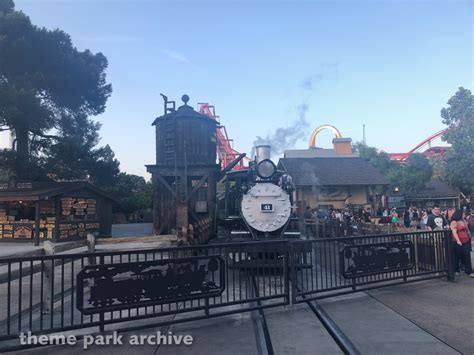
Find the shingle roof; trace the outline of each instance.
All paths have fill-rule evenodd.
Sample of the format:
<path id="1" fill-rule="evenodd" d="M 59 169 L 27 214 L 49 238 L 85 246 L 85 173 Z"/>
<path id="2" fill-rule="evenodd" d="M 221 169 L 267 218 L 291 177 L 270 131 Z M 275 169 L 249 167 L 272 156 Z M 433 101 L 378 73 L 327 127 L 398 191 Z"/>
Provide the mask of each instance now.
<path id="1" fill-rule="evenodd" d="M 63 182 L 41 183 L 34 183 L 33 189 L 29 190 L 5 191 L 0 191 L 0 201 L 32 200 L 33 201 L 51 197 L 81 189 L 88 189 L 112 201 L 116 202 L 115 198 L 93 185 L 86 182 L 79 181 L 77 182 Z"/>
<path id="2" fill-rule="evenodd" d="M 362 158 L 352 157 L 345 158 L 339 157 L 337 158 L 284 158 L 279 160 L 279 168 L 288 172 L 293 178 L 296 185 L 318 185 L 322 186 L 327 185 L 386 185 L 390 182 L 370 164 L 370 162 Z"/>
<path id="3" fill-rule="evenodd" d="M 461 191 L 451 186 L 446 183 L 436 179 L 433 179 L 428 182 L 424 188 L 416 193 L 412 193 L 406 194 L 406 199 L 410 199 L 423 198 L 423 199 L 436 198 L 459 197 Z"/>

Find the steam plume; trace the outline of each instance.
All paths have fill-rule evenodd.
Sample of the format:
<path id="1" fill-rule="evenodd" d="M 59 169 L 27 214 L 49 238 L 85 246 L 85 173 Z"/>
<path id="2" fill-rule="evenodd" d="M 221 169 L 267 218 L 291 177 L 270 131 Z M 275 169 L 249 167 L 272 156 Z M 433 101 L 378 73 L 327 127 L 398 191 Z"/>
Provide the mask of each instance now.
<path id="1" fill-rule="evenodd" d="M 293 147 L 298 140 L 305 136 L 306 130 L 310 125 L 306 118 L 306 114 L 308 110 L 308 106 L 305 102 L 297 106 L 298 117 L 292 124 L 291 126 L 278 128 L 273 133 L 269 134 L 265 137 L 257 136 L 253 144 L 252 153 L 252 157 L 255 156 L 255 146 L 265 144 L 272 145 L 272 158 L 282 155 L 284 151 Z"/>

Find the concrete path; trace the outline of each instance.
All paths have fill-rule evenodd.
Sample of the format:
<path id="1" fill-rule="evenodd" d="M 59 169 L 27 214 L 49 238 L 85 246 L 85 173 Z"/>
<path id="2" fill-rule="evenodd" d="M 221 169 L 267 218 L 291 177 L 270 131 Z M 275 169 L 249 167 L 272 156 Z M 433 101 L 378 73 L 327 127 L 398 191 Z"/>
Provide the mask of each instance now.
<path id="1" fill-rule="evenodd" d="M 29 243 L 19 242 L 16 243 L 12 242 L 2 242 L 0 245 L 0 258 L 9 257 L 23 256 L 28 255 L 42 254 L 43 249 L 42 245 L 38 246 L 34 246 L 33 243 Z"/>
<path id="2" fill-rule="evenodd" d="M 474 279 L 462 275 L 457 277 L 455 283 L 439 280 L 431 280 L 418 283 L 403 285 L 396 287 L 369 291 L 372 297 L 410 320 L 421 328 L 427 331 L 464 354 L 474 354 Z"/>
<path id="3" fill-rule="evenodd" d="M 43 355 L 70 354 L 106 354 L 117 355 L 138 353 L 142 355 L 170 355 L 181 354 L 204 355 L 221 354 L 244 355 L 258 355 L 258 349 L 255 335 L 255 331 L 251 313 L 247 312 L 222 317 L 215 319 L 208 319 L 200 321 L 174 325 L 166 327 L 154 328 L 127 333 L 123 333 L 123 345 L 117 346 L 104 346 L 92 345 L 85 351 L 83 340 L 74 346 L 54 346 L 11 352 L 9 354 L 39 354 Z M 158 331 L 162 334 L 185 335 L 191 335 L 193 339 L 192 345 L 181 344 L 177 345 L 131 345 L 130 341 L 134 335 L 156 335 Z"/>
<path id="4" fill-rule="evenodd" d="M 229 354 L 236 355 L 258 355 L 257 345 L 254 326 L 250 313 L 246 312 L 217 319 L 211 319 L 203 320 L 198 322 L 173 325 L 168 329 L 174 334 L 192 335 L 193 339 L 193 344 L 189 346 L 181 345 L 166 346 L 164 345 L 157 347 L 156 355 L 177 355 L 175 354 L 192 355 Z"/>
<path id="5" fill-rule="evenodd" d="M 319 321 L 306 304 L 301 304 L 287 310 L 281 308 L 269 309 L 264 311 L 270 335 L 271 340 L 275 354 L 322 355 L 343 354 L 333 339 L 328 334 L 326 330 Z"/>
<path id="6" fill-rule="evenodd" d="M 0 244 L 0 258 L 22 256 L 32 256 L 43 255 L 43 246 L 41 242 L 39 246 L 34 246 L 32 242 L 4 242 Z M 129 224 L 116 224 L 112 225 L 112 236 L 116 238 L 134 236 L 148 236 L 152 235 L 153 227 L 152 223 L 133 223 Z M 97 249 L 106 250 L 111 250 L 147 248 L 158 248 L 164 246 L 169 246 L 169 243 L 157 242 L 159 243 L 136 243 L 137 245 L 131 243 L 123 244 L 116 246 L 101 246 Z M 79 248 L 72 251 L 76 253 L 80 252 L 84 252 L 87 248 Z"/>
<path id="7" fill-rule="evenodd" d="M 358 293 L 353 295 L 337 297 L 321 301 L 320 304 L 362 354 L 372 355 L 389 354 L 438 354 L 442 355 L 459 354 L 459 352 L 419 327 L 409 320 L 365 293 Z"/>

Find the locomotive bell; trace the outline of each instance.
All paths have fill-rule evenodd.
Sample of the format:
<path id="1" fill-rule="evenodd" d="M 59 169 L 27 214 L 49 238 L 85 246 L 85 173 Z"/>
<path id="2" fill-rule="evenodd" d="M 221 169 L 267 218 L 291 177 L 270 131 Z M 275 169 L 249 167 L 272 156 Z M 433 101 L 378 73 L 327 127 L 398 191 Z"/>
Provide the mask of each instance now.
<path id="1" fill-rule="evenodd" d="M 269 145 L 259 145 L 255 147 L 256 151 L 256 164 L 260 163 L 263 160 L 268 159 L 269 161 L 271 154 L 271 146 Z"/>

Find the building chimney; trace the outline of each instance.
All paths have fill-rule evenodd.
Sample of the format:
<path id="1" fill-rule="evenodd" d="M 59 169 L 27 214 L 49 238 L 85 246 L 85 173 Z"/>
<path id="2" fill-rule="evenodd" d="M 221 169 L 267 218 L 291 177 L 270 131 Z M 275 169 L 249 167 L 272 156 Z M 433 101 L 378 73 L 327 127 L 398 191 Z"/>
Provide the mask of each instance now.
<path id="1" fill-rule="evenodd" d="M 336 155 L 352 155 L 352 151 L 351 138 L 334 138 L 333 141 L 333 145 Z"/>

